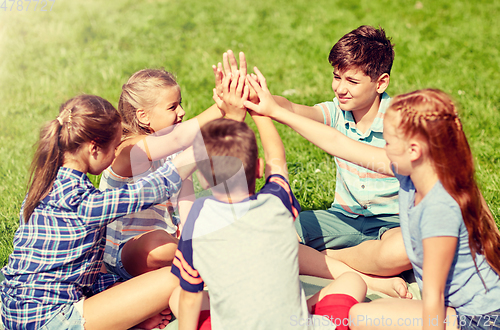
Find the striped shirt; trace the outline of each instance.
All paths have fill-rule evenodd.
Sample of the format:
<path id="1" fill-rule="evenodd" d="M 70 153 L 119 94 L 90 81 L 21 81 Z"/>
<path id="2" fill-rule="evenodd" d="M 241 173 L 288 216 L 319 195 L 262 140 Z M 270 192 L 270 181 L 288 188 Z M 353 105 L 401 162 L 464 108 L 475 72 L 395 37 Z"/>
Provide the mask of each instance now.
<path id="1" fill-rule="evenodd" d="M 335 199 L 330 208 L 347 216 L 355 218 L 359 216 L 372 216 L 384 214 L 399 214 L 398 195 L 399 184 L 396 178 L 375 172 L 347 161 L 335 157 L 336 168 L 337 169 Z M 334 128 L 351 139 L 377 147 L 385 147 L 383 136 L 383 119 L 386 110 L 389 106 L 391 98 L 384 92 L 382 96 L 377 116 L 369 129 L 364 134 L 358 130 L 352 112 L 340 110 L 338 99 L 334 97 L 333 102 L 326 102 L 318 104 L 323 111 L 324 123 Z"/>
<path id="2" fill-rule="evenodd" d="M 1 270 L 6 278 L 2 283 L 0 289 L 2 301 L 2 321 L 7 329 L 38 329 L 65 305 L 74 303 L 85 297 L 100 292 L 117 280 L 114 276 L 100 273 L 104 244 L 105 226 L 119 216 L 139 211 L 166 199 L 180 188 L 181 180 L 174 166 L 169 162 L 154 173 L 132 185 L 127 185 L 120 189 L 113 189 L 102 192 L 95 188 L 84 173 L 64 167 L 60 168 L 51 191 L 35 209 L 26 225 L 22 217 L 24 204 L 21 210 L 20 225 L 14 236 L 14 248 L 7 266 Z"/>
<path id="3" fill-rule="evenodd" d="M 175 234 L 177 229 L 178 218 L 174 213 L 174 207 L 177 203 L 175 194 L 169 199 L 140 212 L 126 215 L 117 219 L 107 226 L 106 235 L 106 244 L 104 254 L 104 262 L 109 265 L 115 268 L 118 257 L 119 248 L 121 244 L 136 236 L 155 229 L 163 229 L 171 234 Z M 179 154 L 176 153 L 162 160 L 152 162 L 150 169 L 141 175 L 130 177 L 124 177 L 117 174 L 113 171 L 111 166 L 103 171 L 99 187 L 100 190 L 119 188 L 126 184 L 130 184 L 154 171 L 162 165 L 166 160 L 172 160 Z"/>

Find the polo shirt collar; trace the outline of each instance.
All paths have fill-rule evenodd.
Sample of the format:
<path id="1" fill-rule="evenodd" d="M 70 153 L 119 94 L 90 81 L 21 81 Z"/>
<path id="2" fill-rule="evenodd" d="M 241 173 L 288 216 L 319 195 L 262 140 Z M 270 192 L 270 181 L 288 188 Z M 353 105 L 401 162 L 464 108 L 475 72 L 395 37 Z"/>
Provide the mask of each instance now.
<path id="1" fill-rule="evenodd" d="M 371 132 L 383 133 L 383 120 L 376 120 L 380 118 L 383 119 L 386 111 L 390 104 L 391 99 L 388 94 L 384 92 L 381 97 L 381 101 L 379 107 L 377 116 L 372 124 L 368 130 L 363 134 L 366 138 Z M 346 111 L 345 117 L 346 127 L 350 129 L 356 127 L 356 123 L 354 119 L 353 115 L 351 111 Z"/>

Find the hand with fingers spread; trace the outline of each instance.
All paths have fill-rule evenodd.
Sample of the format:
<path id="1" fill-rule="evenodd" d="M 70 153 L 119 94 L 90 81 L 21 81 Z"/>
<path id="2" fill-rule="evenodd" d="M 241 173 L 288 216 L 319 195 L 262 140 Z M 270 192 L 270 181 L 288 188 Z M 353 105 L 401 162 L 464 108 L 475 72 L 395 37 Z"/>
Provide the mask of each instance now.
<path id="1" fill-rule="evenodd" d="M 255 89 L 247 82 L 247 83 L 249 87 L 249 92 L 248 101 L 249 101 L 255 104 L 258 104 L 260 101 L 259 97 Z M 254 73 L 252 73 L 247 75 L 251 77 L 252 79 L 258 83 L 260 83 L 259 77 Z"/>
<path id="2" fill-rule="evenodd" d="M 225 75 L 232 73 L 234 74 L 236 70 L 238 70 L 237 66 L 237 62 L 234 53 L 229 49 L 228 52 L 223 54 L 223 66 Z M 239 53 L 240 66 L 239 71 L 242 76 L 247 76 L 247 67 L 246 58 L 243 52 Z M 249 90 L 249 95 L 248 100 L 254 103 L 258 103 L 259 99 L 257 93 L 251 87 Z M 259 83 L 258 77 L 252 73 L 252 77 Z M 222 66 L 219 62 L 219 67 L 222 72 Z"/>
<path id="3" fill-rule="evenodd" d="M 245 56 L 243 52 L 239 53 L 240 66 L 238 70 L 238 64 L 236 60 L 235 56 L 231 49 L 227 51 L 227 52 L 223 54 L 223 63 L 225 74 L 226 75 L 230 74 L 230 73 L 234 74 L 237 70 L 238 71 L 244 76 L 246 76 L 247 72 L 247 65 Z"/>
<path id="4" fill-rule="evenodd" d="M 282 109 L 275 101 L 267 86 L 266 79 L 258 69 L 257 67 L 254 68 L 255 74 L 247 75 L 247 82 L 250 86 L 249 90 L 254 90 L 258 98 L 258 103 L 254 103 L 249 100 L 244 102 L 244 106 L 248 109 L 256 112 L 256 113 L 274 118 L 276 112 Z"/>
<path id="5" fill-rule="evenodd" d="M 248 98 L 249 90 L 248 86 L 245 86 L 245 76 L 241 75 L 239 71 L 235 71 L 234 73 L 229 73 L 224 77 L 221 89 L 222 94 L 218 94 L 215 88 L 213 98 L 219 108 L 223 110 L 226 114 L 226 118 L 241 121 L 245 120 L 246 110 L 244 103 Z"/>
<path id="6" fill-rule="evenodd" d="M 238 63 L 232 50 L 229 50 L 223 54 L 223 63 L 219 62 L 217 66 L 215 65 L 212 66 L 215 78 L 215 88 L 218 95 L 222 95 L 222 89 L 223 81 L 224 77 L 233 74 L 233 75 L 238 71 L 240 72 L 242 76 L 246 76 L 247 72 L 247 66 L 245 56 L 243 52 L 239 53 L 240 66 L 238 70 Z"/>
<path id="7" fill-rule="evenodd" d="M 219 62 L 217 66 L 215 65 L 212 66 L 215 78 L 214 100 L 218 104 L 223 101 L 225 78 L 231 79 L 230 80 L 227 85 L 230 86 L 237 73 L 239 74 L 239 79 L 243 78 L 243 82 L 237 82 L 237 86 L 241 87 L 241 91 L 244 91 L 245 79 L 247 72 L 247 65 L 245 56 L 243 52 L 239 52 L 239 70 L 238 68 L 238 64 L 233 50 L 229 50 L 223 54 L 223 63 Z M 241 121 L 244 120 L 246 114 L 238 111 L 233 111 L 233 114 L 226 114 L 229 118 Z M 230 99 L 225 99 L 234 105 L 238 96 L 242 96 L 240 93 L 237 97 L 235 93 Z M 236 88 L 233 92 L 237 93 Z M 226 110 L 221 108 L 222 112 Z M 232 110 L 237 110 L 233 107 Z"/>

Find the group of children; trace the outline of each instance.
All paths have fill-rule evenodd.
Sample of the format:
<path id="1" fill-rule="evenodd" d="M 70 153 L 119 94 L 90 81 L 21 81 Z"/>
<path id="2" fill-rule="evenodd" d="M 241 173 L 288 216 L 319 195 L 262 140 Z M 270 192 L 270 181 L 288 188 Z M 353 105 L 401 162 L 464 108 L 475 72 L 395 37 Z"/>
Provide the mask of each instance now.
<path id="1" fill-rule="evenodd" d="M 21 208 L 19 229 L 15 232 L 13 252 L 3 272 L 6 279 L 1 283 L 2 321 L 6 329 L 93 329 L 164 328 L 175 314 L 179 321 L 179 329 L 383 329 L 392 327 L 414 329 L 500 329 L 500 233 L 474 179 L 473 158 L 452 100 L 440 90 L 421 90 L 391 98 L 386 94 L 394 55 L 393 45 L 382 30 L 363 25 L 342 37 L 333 47 L 328 58 L 333 68 L 334 100 L 308 107 L 271 94 L 260 70 L 247 74 L 245 55 L 240 52 L 239 67 L 233 52 L 223 54 L 223 62 L 213 68 L 215 77 L 214 105 L 185 123 L 180 89 L 173 75 L 163 70 L 145 69 L 134 74 L 122 88 L 118 110 L 99 96 L 80 95 L 61 105 L 58 117 L 43 127 L 31 170 L 29 190 Z M 282 122 L 335 158 L 337 173 L 335 199 L 330 209 L 302 212 L 289 184 L 284 146 L 272 121 Z M 336 280 L 306 300 L 298 274 L 314 275 Z M 412 268 L 422 294 L 422 300 L 411 299 L 403 280 L 395 275 Z M 211 196 L 195 199 L 192 176 L 196 169 L 201 186 L 211 190 Z M 260 159 L 255 134 L 243 120 L 249 112 L 259 132 L 265 159 Z M 363 303 L 367 287 L 389 294 L 392 298 Z M 94 188 L 85 174 L 102 174 L 99 189 Z M 255 191 L 256 180 L 265 175 L 265 184 L 259 192 Z"/>

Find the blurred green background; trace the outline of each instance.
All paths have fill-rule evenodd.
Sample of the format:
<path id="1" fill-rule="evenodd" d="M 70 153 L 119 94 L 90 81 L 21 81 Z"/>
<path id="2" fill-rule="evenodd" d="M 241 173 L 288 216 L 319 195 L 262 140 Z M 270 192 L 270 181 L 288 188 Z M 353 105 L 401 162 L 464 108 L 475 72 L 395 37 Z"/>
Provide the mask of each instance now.
<path id="1" fill-rule="evenodd" d="M 332 99 L 334 95 L 331 89 L 332 69 L 327 59 L 331 47 L 343 35 L 361 25 L 382 26 L 395 44 L 396 56 L 388 92 L 393 95 L 427 87 L 439 88 L 450 94 L 460 106 L 464 128 L 476 158 L 477 178 L 498 224 L 500 213 L 499 191 L 500 123 L 500 56 L 499 51 L 500 1 L 450 1 L 446 0 L 418 1 L 326 0 L 306 1 L 262 0 L 244 1 L 198 0 L 100 1 L 56 0 L 46 2 L 45 12 L 41 11 L 44 0 L 35 8 L 36 2 L 0 0 L 0 28 L 0 267 L 5 264 L 12 248 L 12 236 L 17 227 L 19 209 L 26 190 L 28 170 L 41 124 L 57 116 L 59 104 L 80 93 L 100 95 L 117 105 L 122 85 L 132 73 L 143 68 L 162 67 L 176 74 L 182 91 L 183 105 L 190 118 L 212 105 L 213 74 L 210 66 L 222 60 L 222 53 L 228 49 L 245 52 L 250 68 L 255 65 L 263 72 L 273 93 L 285 96 L 295 102 L 310 105 Z M 332 158 L 283 125 L 277 125 L 285 144 L 292 186 L 304 209 L 327 208 L 333 199 L 335 169 Z"/>

